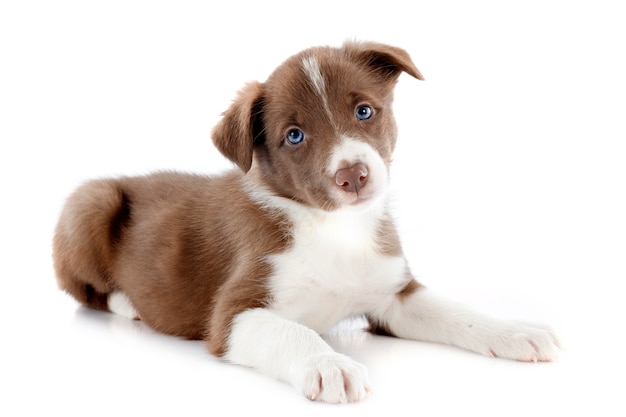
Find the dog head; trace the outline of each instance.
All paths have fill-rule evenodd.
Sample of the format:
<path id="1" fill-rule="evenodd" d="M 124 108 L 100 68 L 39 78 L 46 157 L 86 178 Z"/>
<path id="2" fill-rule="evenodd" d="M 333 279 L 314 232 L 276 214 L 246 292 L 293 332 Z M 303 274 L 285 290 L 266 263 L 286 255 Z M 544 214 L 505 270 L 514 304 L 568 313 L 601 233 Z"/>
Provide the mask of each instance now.
<path id="1" fill-rule="evenodd" d="M 251 82 L 244 87 L 213 131 L 213 141 L 218 149 L 245 172 L 252 170 L 275 195 L 329 211 L 347 207 L 361 206 L 385 194 L 388 183 L 389 168 L 397 137 L 396 127 L 392 112 L 393 89 L 400 74 L 405 72 L 418 79 L 424 79 L 405 51 L 395 47 L 373 43 L 347 42 L 340 48 L 320 47 L 308 49 L 288 59 L 272 73 L 265 83 Z"/>

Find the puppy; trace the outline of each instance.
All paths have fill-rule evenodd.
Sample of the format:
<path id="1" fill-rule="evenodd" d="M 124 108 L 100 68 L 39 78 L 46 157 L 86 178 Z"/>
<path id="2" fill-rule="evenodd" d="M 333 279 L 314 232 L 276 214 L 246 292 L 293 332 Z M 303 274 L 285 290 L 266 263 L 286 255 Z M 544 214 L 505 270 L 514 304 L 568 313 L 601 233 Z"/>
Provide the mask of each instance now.
<path id="1" fill-rule="evenodd" d="M 323 47 L 311 48 L 287 59 L 264 83 L 252 82 L 245 86 L 212 132 L 213 144 L 239 168 L 222 176 L 212 177 L 166 172 L 145 176 L 95 180 L 82 185 L 65 203 L 54 237 L 54 264 L 59 285 L 84 305 L 139 319 L 158 331 L 186 338 L 205 340 L 213 354 L 292 384 L 308 398 L 331 403 L 361 401 L 370 390 L 365 367 L 335 351 L 319 336 L 346 317 L 365 316 L 373 331 L 409 339 L 451 344 L 489 356 L 528 361 L 551 361 L 557 357 L 557 342 L 551 330 L 539 325 L 501 321 L 438 298 L 417 282 L 409 271 L 388 206 L 389 171 L 397 136 L 392 110 L 393 89 L 401 72 L 420 80 L 422 76 L 405 50 L 383 44 L 348 42 L 339 48 Z"/>

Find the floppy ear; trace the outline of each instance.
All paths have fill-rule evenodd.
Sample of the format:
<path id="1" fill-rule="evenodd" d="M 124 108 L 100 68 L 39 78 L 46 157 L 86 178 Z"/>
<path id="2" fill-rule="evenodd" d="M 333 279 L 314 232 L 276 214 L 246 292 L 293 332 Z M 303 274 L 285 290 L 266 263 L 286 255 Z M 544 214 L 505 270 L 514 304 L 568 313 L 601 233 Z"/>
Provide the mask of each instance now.
<path id="1" fill-rule="evenodd" d="M 417 79 L 424 80 L 423 76 L 412 61 L 408 53 L 404 50 L 400 48 L 378 43 L 368 42 L 346 42 L 343 47 L 352 53 L 354 57 L 378 74 L 389 80 L 396 80 L 399 76 L 401 72 L 405 72 Z"/>
<path id="2" fill-rule="evenodd" d="M 252 82 L 245 85 L 229 108 L 223 113 L 223 117 L 214 128 L 212 132 L 212 139 L 214 144 L 220 152 L 246 173 L 252 165 L 253 150 L 255 143 L 263 143 L 263 137 L 262 106 L 264 90 L 263 84 L 256 82 Z"/>

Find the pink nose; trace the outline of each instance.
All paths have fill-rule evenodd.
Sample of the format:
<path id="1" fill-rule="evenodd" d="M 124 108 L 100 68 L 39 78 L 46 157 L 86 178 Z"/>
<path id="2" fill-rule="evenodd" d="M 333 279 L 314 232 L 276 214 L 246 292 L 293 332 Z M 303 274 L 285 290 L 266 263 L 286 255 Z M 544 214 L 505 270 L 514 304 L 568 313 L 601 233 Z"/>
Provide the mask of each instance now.
<path id="1" fill-rule="evenodd" d="M 336 184 L 346 192 L 358 193 L 366 184 L 368 176 L 368 171 L 366 166 L 360 162 L 350 167 L 339 169 L 335 175 Z"/>

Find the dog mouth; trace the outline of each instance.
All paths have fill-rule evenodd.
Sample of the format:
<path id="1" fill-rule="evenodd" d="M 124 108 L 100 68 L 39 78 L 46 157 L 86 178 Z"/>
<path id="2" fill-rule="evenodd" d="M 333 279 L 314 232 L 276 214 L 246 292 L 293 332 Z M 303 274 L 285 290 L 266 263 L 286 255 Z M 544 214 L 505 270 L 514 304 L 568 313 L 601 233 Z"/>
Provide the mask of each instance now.
<path id="1" fill-rule="evenodd" d="M 371 177 L 365 185 L 356 188 L 346 188 L 336 182 L 330 185 L 331 190 L 328 195 L 334 210 L 339 210 L 343 209 L 352 210 L 366 210 L 374 206 L 380 201 L 384 199 L 387 194 L 387 187 L 384 181 L 382 182 L 378 179 Z"/>
<path id="2" fill-rule="evenodd" d="M 336 208 L 340 210 L 342 209 L 355 210 L 366 210 L 374 205 L 384 197 L 385 191 L 371 188 L 367 188 L 356 192 L 341 192 L 341 194 L 337 195 L 335 199 L 336 203 Z"/>
<path id="3" fill-rule="evenodd" d="M 329 192 L 321 192 L 321 189 L 314 190 L 308 189 L 305 193 L 306 197 L 304 201 L 307 201 L 309 205 L 317 207 L 325 211 L 331 212 L 336 211 L 358 209 L 356 210 L 366 209 L 373 202 L 378 200 L 377 193 L 365 192 L 365 190 L 347 193 L 336 189 Z"/>
<path id="4" fill-rule="evenodd" d="M 344 204 L 348 206 L 358 206 L 366 203 L 372 199 L 372 196 L 367 193 L 361 192 L 354 192 L 356 193 L 344 194 L 343 198 L 344 200 Z"/>

